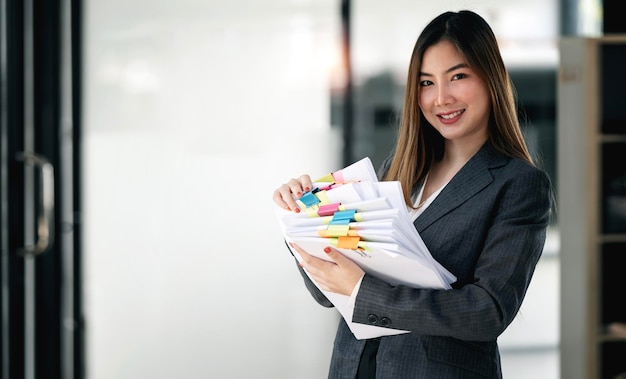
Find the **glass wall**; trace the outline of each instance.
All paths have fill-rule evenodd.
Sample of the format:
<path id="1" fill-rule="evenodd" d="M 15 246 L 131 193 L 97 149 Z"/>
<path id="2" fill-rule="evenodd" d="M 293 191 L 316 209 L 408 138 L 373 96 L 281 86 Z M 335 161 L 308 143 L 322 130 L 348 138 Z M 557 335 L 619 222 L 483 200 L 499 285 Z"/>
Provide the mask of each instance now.
<path id="1" fill-rule="evenodd" d="M 330 73 L 335 63 L 340 21 L 335 1 L 137 1 L 87 0 L 85 18 L 85 118 L 84 122 L 85 196 L 85 285 L 87 357 L 87 374 L 90 379 L 185 378 L 322 378 L 326 373 L 337 314 L 318 306 L 306 292 L 294 262 L 281 239 L 271 199 L 273 189 L 287 179 L 305 172 L 322 175 L 337 164 L 337 143 L 328 126 Z"/>
<path id="2" fill-rule="evenodd" d="M 317 305 L 308 294 L 281 237 L 271 199 L 273 189 L 287 179 L 305 173 L 321 176 L 341 166 L 341 130 L 331 110 L 342 102 L 336 89 L 342 82 L 340 48 L 340 2 L 328 0 L 215 1 L 85 0 L 84 206 L 87 374 L 90 379 L 182 378 L 325 378 L 338 314 Z M 441 1 L 434 4 L 404 0 L 378 1 L 352 1 L 352 56 L 355 90 L 354 155 L 371 157 L 377 165 L 390 147 L 394 117 L 400 109 L 408 60 L 416 37 L 427 21 L 444 10 L 473 9 L 485 15 L 501 39 L 504 55 L 514 74 L 526 78 L 519 83 L 530 122 L 526 133 L 538 153 L 546 158 L 546 168 L 553 166 L 553 87 L 549 83 L 556 67 L 557 1 Z M 553 232 L 522 312 L 502 338 L 505 377 L 557 377 L 558 240 Z"/>

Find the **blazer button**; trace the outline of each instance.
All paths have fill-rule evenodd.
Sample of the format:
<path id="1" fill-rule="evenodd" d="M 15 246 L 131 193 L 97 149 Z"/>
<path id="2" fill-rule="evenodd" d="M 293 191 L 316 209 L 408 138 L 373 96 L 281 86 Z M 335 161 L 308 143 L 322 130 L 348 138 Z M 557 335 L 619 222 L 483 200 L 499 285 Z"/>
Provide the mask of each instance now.
<path id="1" fill-rule="evenodd" d="M 385 327 L 391 325 L 391 321 L 390 319 L 386 317 L 382 317 L 380 320 L 380 325 Z"/>
<path id="2" fill-rule="evenodd" d="M 369 315 L 368 316 L 368 321 L 372 324 L 377 324 L 379 320 L 379 319 L 376 315 L 372 314 L 371 314 Z"/>

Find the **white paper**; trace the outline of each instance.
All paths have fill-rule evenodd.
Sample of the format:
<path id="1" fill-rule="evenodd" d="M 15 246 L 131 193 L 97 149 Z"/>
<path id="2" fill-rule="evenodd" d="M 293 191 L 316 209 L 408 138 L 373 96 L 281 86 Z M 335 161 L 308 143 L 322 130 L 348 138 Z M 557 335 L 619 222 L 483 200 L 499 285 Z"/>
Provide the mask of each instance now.
<path id="1" fill-rule="evenodd" d="M 319 231 L 326 229 L 333 216 L 320 217 L 315 212 L 317 208 L 313 206 L 305 209 L 300 213 L 288 212 L 277 207 L 276 212 L 285 240 L 289 242 L 294 242 L 310 254 L 319 258 L 328 260 L 328 256 L 322 250 L 327 246 L 333 246 L 344 255 L 356 263 L 366 272 L 392 285 L 404 285 L 416 288 L 449 289 L 456 278 L 433 258 L 413 224 L 405 204 L 400 183 L 396 181 L 378 182 L 369 158 L 365 158 L 339 171 L 346 181 L 352 181 L 327 190 L 318 197 L 326 200 L 330 203 L 340 203 L 347 209 L 356 210 L 355 219 L 348 224 L 350 232 L 359 236 L 359 249 L 337 248 L 336 239 L 319 236 Z M 408 333 L 405 331 L 352 322 L 353 310 L 348 297 L 322 290 L 312 277 L 311 279 L 333 304 L 343 317 L 357 339 L 373 338 L 380 336 Z M 301 261 L 300 255 L 295 250 L 291 249 L 295 257 Z M 320 189 L 324 183 L 316 182 Z"/>

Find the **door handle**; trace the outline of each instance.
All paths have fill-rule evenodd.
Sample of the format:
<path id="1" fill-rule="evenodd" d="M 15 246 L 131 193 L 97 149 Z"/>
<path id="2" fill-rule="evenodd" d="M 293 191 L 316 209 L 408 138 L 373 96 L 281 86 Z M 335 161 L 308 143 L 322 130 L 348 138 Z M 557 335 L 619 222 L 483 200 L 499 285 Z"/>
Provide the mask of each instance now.
<path id="1" fill-rule="evenodd" d="M 37 240 L 35 244 L 30 246 L 25 246 L 17 251 L 26 256 L 37 256 L 47 251 L 52 244 L 54 239 L 54 167 L 45 157 L 31 152 L 22 152 L 17 154 L 17 160 L 22 161 L 26 164 L 34 166 L 39 175 L 40 191 L 39 207 L 37 218 Z"/>

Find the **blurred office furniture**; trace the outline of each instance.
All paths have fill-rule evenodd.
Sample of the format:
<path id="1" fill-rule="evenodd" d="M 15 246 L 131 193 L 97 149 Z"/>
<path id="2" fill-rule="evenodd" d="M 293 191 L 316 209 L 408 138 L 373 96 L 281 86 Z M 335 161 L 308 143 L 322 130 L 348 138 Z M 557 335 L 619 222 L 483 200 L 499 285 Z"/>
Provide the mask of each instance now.
<path id="1" fill-rule="evenodd" d="M 396 78 L 392 72 L 383 72 L 366 78 L 361 83 L 355 86 L 353 91 L 354 123 L 351 140 L 346 142 L 352 144 L 350 161 L 353 162 L 365 156 L 369 156 L 377 169 L 395 145 L 396 130 L 399 126 L 404 99 L 405 85 Z M 515 87 L 518 101 L 519 115 L 525 137 L 530 149 L 540 165 L 544 168 L 556 184 L 556 138 L 555 134 L 556 76 L 556 68 L 547 66 L 510 67 L 510 75 Z M 343 115 L 343 104 L 345 96 L 341 89 L 331 89 L 330 123 L 334 127 L 341 127 Z"/>
<path id="2" fill-rule="evenodd" d="M 561 377 L 569 379 L 607 378 L 614 379 L 626 372 L 626 333 L 618 332 L 626 321 L 626 311 L 623 306 L 626 295 L 626 283 L 623 279 L 626 266 L 626 97 L 623 92 L 626 87 L 626 79 L 622 72 L 626 64 L 626 34 L 600 37 L 565 37 L 560 42 L 560 61 L 558 85 L 558 177 L 559 181 L 558 200 L 559 223 L 561 234 Z"/>

